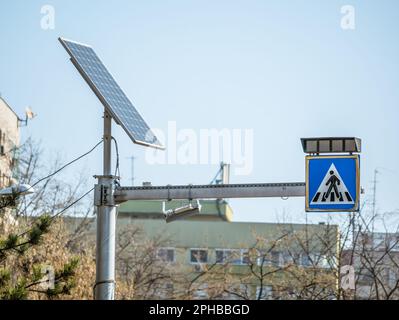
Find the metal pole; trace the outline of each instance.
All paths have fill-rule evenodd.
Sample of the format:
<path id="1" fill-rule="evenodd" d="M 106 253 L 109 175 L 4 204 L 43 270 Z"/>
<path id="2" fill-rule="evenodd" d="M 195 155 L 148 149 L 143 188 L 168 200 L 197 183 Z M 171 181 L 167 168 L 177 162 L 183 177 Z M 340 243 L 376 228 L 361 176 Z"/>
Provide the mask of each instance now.
<path id="1" fill-rule="evenodd" d="M 374 171 L 373 189 L 373 194 L 372 211 L 372 233 L 374 233 L 375 220 L 376 214 L 376 193 L 377 177 L 378 171 L 376 168 Z"/>
<path id="2" fill-rule="evenodd" d="M 153 186 L 133 187 L 121 187 L 115 190 L 114 195 L 115 202 L 119 204 L 125 201 L 132 200 L 157 200 L 180 199 L 213 199 L 236 198 L 274 197 L 301 197 L 305 196 L 305 183 L 301 182 L 295 182 L 293 183 L 265 183 L 243 184 L 230 184 L 208 185 Z"/>
<path id="3" fill-rule="evenodd" d="M 103 170 L 103 176 L 97 176 L 98 180 L 97 190 L 98 190 L 95 202 L 97 206 L 97 228 L 96 251 L 96 281 L 94 293 L 96 300 L 113 300 L 115 288 L 115 236 L 116 214 L 116 206 L 113 200 L 113 177 L 111 171 L 111 131 L 112 119 L 108 112 L 104 110 L 104 129 Z"/>

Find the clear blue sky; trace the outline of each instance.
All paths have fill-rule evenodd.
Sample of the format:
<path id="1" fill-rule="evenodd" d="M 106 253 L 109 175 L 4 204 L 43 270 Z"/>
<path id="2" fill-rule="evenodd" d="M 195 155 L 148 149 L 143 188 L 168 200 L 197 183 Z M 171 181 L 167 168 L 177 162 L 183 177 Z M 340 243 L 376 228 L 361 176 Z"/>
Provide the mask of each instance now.
<path id="1" fill-rule="evenodd" d="M 38 115 L 22 132 L 23 137 L 31 136 L 41 140 L 49 159 L 60 152 L 66 161 L 84 152 L 102 138 L 102 106 L 71 64 L 65 51 L 56 39 L 60 36 L 91 44 L 152 128 L 166 128 L 167 121 L 176 121 L 178 128 L 244 128 L 253 128 L 255 136 L 254 171 L 248 176 L 233 176 L 230 182 L 271 182 L 304 181 L 304 156 L 298 138 L 312 136 L 357 136 L 363 139 L 361 184 L 367 190 L 362 200 L 370 199 L 374 168 L 381 167 L 378 178 L 377 207 L 380 212 L 399 210 L 398 182 L 399 136 L 399 46 L 398 42 L 399 20 L 399 1 L 393 1 L 243 1 L 2 1 L 0 13 L 1 56 L 0 61 L 0 93 L 21 116 L 29 104 Z M 217 171 L 217 165 L 167 165 L 151 166 L 145 163 L 143 147 L 132 144 L 120 127 L 114 126 L 114 134 L 120 144 L 122 184 L 130 184 L 130 162 L 127 157 L 136 155 L 136 182 L 151 181 L 156 184 L 208 183 Z M 295 221 L 304 222 L 304 199 L 261 199 L 231 200 L 237 221 L 275 221 L 285 211 Z M 70 169 L 71 178 L 82 172 L 88 177 L 101 172 L 101 150 Z M 345 30 L 340 27 L 341 5 L 352 4 L 356 10 L 356 30 Z M 43 30 L 40 26 L 42 5 L 53 5 L 55 9 L 55 30 Z M 324 221 L 327 214 L 308 214 L 309 221 Z"/>

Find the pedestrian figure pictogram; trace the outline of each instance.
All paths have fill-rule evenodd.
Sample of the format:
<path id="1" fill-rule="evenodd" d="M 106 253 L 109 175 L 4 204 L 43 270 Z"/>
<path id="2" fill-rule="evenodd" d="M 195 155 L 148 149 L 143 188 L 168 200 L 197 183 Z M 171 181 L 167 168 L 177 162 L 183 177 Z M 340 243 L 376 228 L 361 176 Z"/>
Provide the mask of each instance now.
<path id="1" fill-rule="evenodd" d="M 322 201 L 324 202 L 330 195 L 331 201 L 334 201 L 335 196 L 340 202 L 344 201 L 342 196 L 342 192 L 341 194 L 338 190 L 337 184 L 339 186 L 341 182 L 334 173 L 334 171 L 332 170 L 328 173 L 330 173 L 330 177 L 327 182 L 326 185 L 328 186 L 329 184 L 329 187 L 326 194 L 323 195 L 323 197 Z"/>
<path id="2" fill-rule="evenodd" d="M 345 184 L 341 178 L 339 173 L 334 164 L 332 163 L 325 176 L 312 199 L 311 204 L 329 204 L 333 203 L 348 204 L 353 204 L 354 202 Z"/>

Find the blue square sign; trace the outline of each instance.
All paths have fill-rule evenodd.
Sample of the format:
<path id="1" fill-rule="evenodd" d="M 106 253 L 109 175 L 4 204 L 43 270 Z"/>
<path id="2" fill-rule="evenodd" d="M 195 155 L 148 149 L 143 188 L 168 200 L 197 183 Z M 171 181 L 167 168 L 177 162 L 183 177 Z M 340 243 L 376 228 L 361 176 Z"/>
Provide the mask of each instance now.
<path id="1" fill-rule="evenodd" d="M 306 156 L 306 211 L 327 212 L 350 212 L 359 210 L 360 176 L 360 155 L 348 155 L 346 156 Z"/>

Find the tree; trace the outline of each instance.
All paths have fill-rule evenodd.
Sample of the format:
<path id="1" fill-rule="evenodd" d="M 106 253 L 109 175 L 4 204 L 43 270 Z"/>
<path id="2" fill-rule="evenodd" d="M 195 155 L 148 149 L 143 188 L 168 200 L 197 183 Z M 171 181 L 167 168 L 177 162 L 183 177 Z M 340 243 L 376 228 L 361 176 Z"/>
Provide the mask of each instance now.
<path id="1" fill-rule="evenodd" d="M 374 210 L 368 216 L 364 209 L 357 213 L 352 215 L 350 224 L 351 228 L 352 238 L 348 245 L 343 248 L 342 259 L 344 264 L 351 266 L 355 272 L 353 282 L 353 287 L 342 292 L 342 299 L 363 299 L 384 300 L 399 299 L 399 226 L 397 218 L 399 212 L 386 213 L 378 216 Z M 374 223 L 378 223 L 381 227 L 379 232 L 375 232 L 374 227 Z"/>
<path id="2" fill-rule="evenodd" d="M 53 175 L 45 174 L 45 167 L 40 165 L 41 161 L 41 150 L 33 140 L 29 139 L 18 151 L 20 156 L 17 165 L 16 177 L 19 182 L 35 185 L 36 193 L 30 197 L 22 198 L 17 193 L 2 200 L 0 208 L 1 233 L 0 246 L 0 298 L 7 299 L 47 298 L 51 299 L 71 296 L 72 290 L 79 283 L 76 279 L 77 273 L 83 271 L 78 263 L 87 260 L 85 255 L 73 252 L 71 246 L 65 246 L 69 234 L 57 216 L 75 203 L 79 191 L 82 185 L 82 180 L 72 186 L 56 179 Z M 57 162 L 53 167 L 59 167 Z M 88 294 L 81 293 L 81 297 Z"/>
<path id="3" fill-rule="evenodd" d="M 176 266 L 172 267 L 168 262 L 167 252 L 161 250 L 168 246 L 168 240 L 162 234 L 153 238 L 147 238 L 140 227 L 129 225 L 121 228 L 118 232 L 116 242 L 116 254 L 117 284 L 117 298 L 122 299 L 155 299 L 170 298 L 174 297 L 173 288 L 169 285 L 176 282 L 179 274 Z"/>
<path id="4" fill-rule="evenodd" d="M 216 260 L 210 263 L 200 263 L 201 259 L 198 259 L 197 272 L 194 274 L 187 269 L 180 272 L 184 275 L 179 278 L 184 279 L 182 289 L 185 293 L 182 297 L 192 299 L 238 299 L 242 300 L 285 299 L 334 299 L 337 293 L 337 265 L 338 255 L 337 242 L 338 231 L 337 226 L 331 225 L 318 226 L 306 225 L 277 224 L 273 234 L 258 234 L 253 232 L 253 245 L 243 245 L 239 248 L 233 249 L 216 250 Z"/>
<path id="5" fill-rule="evenodd" d="M 240 299 L 254 299 L 258 300 L 271 299 L 331 299 L 336 290 L 336 273 L 329 263 L 333 261 L 337 254 L 336 247 L 337 242 L 336 238 L 337 230 L 334 226 L 327 225 L 317 229 L 310 225 L 302 225 L 299 229 L 296 225 L 282 224 L 276 226 L 277 230 L 272 237 L 258 234 L 253 235 L 254 241 L 253 245 L 246 249 L 242 276 L 231 275 L 224 290 L 227 293 Z M 257 288 L 251 292 L 250 287 Z"/>

